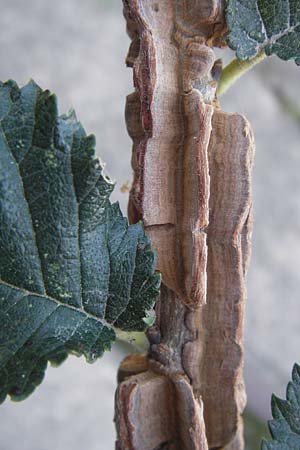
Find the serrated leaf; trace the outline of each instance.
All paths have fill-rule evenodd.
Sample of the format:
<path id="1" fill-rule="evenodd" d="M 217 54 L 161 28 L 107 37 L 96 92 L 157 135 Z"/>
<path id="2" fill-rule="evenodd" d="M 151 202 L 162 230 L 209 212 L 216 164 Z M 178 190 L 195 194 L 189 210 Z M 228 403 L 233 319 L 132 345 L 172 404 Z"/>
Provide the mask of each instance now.
<path id="1" fill-rule="evenodd" d="M 284 60 L 294 60 L 299 66 L 300 62 L 300 0 L 227 0 L 227 6 L 226 19 L 229 33 L 228 36 L 228 43 L 231 48 L 235 50 L 238 58 L 243 59 L 251 59 L 263 50 L 268 55 L 275 54 Z"/>
<path id="2" fill-rule="evenodd" d="M 8 394 L 15 400 L 24 399 L 42 381 L 48 361 L 55 365 L 60 364 L 69 353 L 84 354 L 89 362 L 93 361 L 110 347 L 115 338 L 115 328 L 140 331 L 146 328 L 145 320 L 158 294 L 160 277 L 154 273 L 154 255 L 140 223 L 129 227 L 117 204 L 111 204 L 109 200 L 114 185 L 103 173 L 102 167 L 94 155 L 94 136 L 87 136 L 73 113 L 58 116 L 55 96 L 41 89 L 32 81 L 21 89 L 12 81 L 0 84 L 0 403 Z"/>
<path id="3" fill-rule="evenodd" d="M 295 363 L 292 373 L 292 380 L 287 387 L 286 400 L 283 400 L 273 395 L 271 404 L 273 420 L 268 423 L 271 435 L 273 440 L 269 441 L 263 440 L 262 445 L 262 450 L 300 450 L 300 367 Z"/>

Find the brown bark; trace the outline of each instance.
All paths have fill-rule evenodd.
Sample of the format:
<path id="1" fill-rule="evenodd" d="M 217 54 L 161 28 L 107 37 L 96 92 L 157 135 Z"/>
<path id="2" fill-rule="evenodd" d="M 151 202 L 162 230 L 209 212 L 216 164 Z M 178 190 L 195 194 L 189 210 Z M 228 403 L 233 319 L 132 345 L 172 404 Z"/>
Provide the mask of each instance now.
<path id="1" fill-rule="evenodd" d="M 207 445 L 203 415 L 203 406 L 201 401 L 195 401 L 192 389 L 186 378 L 179 374 L 173 375 L 169 377 L 158 374 L 151 370 L 134 376 L 131 376 L 120 384 L 116 396 L 116 412 L 115 419 L 119 435 L 119 439 L 116 446 L 117 450 L 148 450 L 163 449 L 174 450 L 178 449 L 207 450 Z"/>
<path id="2" fill-rule="evenodd" d="M 211 47 L 223 45 L 222 37 L 225 31 L 223 20 L 223 2 L 219 0 L 123 0 L 128 32 L 132 40 L 126 63 L 133 68 L 135 92 L 127 97 L 126 122 L 133 144 L 132 166 L 135 175 L 129 204 L 129 215 L 132 222 L 142 219 L 153 246 L 157 252 L 157 269 L 162 273 L 163 283 L 160 299 L 156 308 L 157 318 L 155 326 L 149 330 L 150 351 L 144 366 L 141 361 L 127 360 L 120 369 L 120 382 L 116 396 L 117 449 L 122 450 L 189 449 L 225 448 L 229 450 L 243 449 L 241 414 L 246 403 L 242 375 L 243 347 L 243 318 L 245 295 L 245 277 L 250 249 L 251 217 L 251 194 L 250 175 L 253 152 L 252 132 L 246 120 L 237 114 L 227 114 L 219 110 L 215 97 L 219 67 Z"/>

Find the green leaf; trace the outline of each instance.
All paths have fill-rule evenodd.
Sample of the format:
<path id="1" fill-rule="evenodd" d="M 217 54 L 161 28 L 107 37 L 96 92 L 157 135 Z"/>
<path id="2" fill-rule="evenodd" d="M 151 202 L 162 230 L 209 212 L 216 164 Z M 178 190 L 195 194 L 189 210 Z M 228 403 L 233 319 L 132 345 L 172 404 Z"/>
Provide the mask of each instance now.
<path id="1" fill-rule="evenodd" d="M 228 37 L 228 43 L 231 48 L 236 51 L 237 57 L 241 59 L 249 59 L 254 57 L 259 53 L 263 51 L 268 55 L 275 54 L 284 60 L 294 60 L 299 66 L 300 62 L 300 0 L 227 0 L 227 6 L 226 19 L 229 32 Z"/>
<path id="2" fill-rule="evenodd" d="M 292 373 L 292 380 L 287 387 L 286 400 L 282 400 L 274 395 L 272 397 L 272 415 L 274 420 L 269 421 L 268 423 L 271 435 L 273 439 L 272 441 L 263 440 L 262 445 L 262 450 L 300 450 L 300 367 L 295 363 Z"/>
<path id="3" fill-rule="evenodd" d="M 146 328 L 145 320 L 159 292 L 160 276 L 154 273 L 155 258 L 141 224 L 129 226 L 120 211 L 118 204 L 111 204 L 109 200 L 114 185 L 103 173 L 100 163 L 95 157 L 95 138 L 87 135 L 73 113 L 58 116 L 55 96 L 41 89 L 32 81 L 21 89 L 12 81 L 0 84 L 0 403 L 9 394 L 13 400 L 21 400 L 29 395 L 42 380 L 48 361 L 57 366 L 71 353 L 85 356 L 90 363 L 101 355 L 115 339 L 115 329 L 140 331 Z"/>

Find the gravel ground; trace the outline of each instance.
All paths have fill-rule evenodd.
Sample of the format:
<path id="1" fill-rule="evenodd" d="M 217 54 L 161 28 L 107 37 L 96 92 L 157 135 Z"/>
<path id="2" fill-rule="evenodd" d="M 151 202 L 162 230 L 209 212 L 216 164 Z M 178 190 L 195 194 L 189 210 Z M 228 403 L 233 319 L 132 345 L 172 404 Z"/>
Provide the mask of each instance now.
<path id="1" fill-rule="evenodd" d="M 255 131 L 257 148 L 254 173 L 255 229 L 253 239 L 253 253 L 248 279 L 248 298 L 246 324 L 246 356 L 245 373 L 250 409 L 264 419 L 268 417 L 271 390 L 283 396 L 293 362 L 300 361 L 299 305 L 298 294 L 300 283 L 300 153 L 299 149 L 300 133 L 300 68 L 272 58 L 240 81 L 223 99 L 223 108 L 229 111 L 238 111 L 249 117 Z M 99 151 L 112 177 L 118 180 L 114 198 L 119 200 L 125 212 L 127 196 L 120 192 L 120 185 L 131 178 L 130 161 L 131 144 L 126 132 L 123 116 L 125 96 L 132 91 L 131 71 L 125 68 L 123 63 L 129 42 L 126 36 L 120 0 L 53 0 L 49 2 L 45 0 L 0 0 L 1 11 L 0 20 L 0 79 L 13 78 L 22 85 L 32 76 L 40 85 L 57 93 L 61 112 L 73 107 L 88 132 L 96 133 Z M 91 366 L 84 363 L 83 359 L 72 357 L 59 369 L 49 369 L 44 384 L 24 403 L 5 402 L 0 408 L 0 450 L 86 450 L 113 449 L 114 433 L 112 418 L 116 368 L 124 353 L 118 346 L 113 352 Z"/>

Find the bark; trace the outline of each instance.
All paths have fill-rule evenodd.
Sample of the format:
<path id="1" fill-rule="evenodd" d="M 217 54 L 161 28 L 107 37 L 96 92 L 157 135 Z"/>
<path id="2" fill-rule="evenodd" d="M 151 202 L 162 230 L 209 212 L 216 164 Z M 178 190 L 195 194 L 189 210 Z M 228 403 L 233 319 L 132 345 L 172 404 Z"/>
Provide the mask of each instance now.
<path id="1" fill-rule="evenodd" d="M 160 299 L 156 307 L 157 321 L 148 333 L 150 348 L 148 356 L 126 359 L 119 372 L 119 385 L 116 395 L 117 450 L 149 450 L 162 449 L 183 450 L 215 448 L 238 450 L 243 448 L 241 413 L 246 402 L 242 375 L 243 353 L 243 320 L 245 296 L 245 277 L 250 251 L 251 217 L 251 170 L 254 144 L 249 124 L 241 115 L 221 112 L 215 97 L 220 66 L 211 47 L 222 46 L 225 29 L 223 18 L 223 2 L 219 0 L 123 0 L 128 33 L 132 40 L 126 63 L 133 69 L 135 91 L 127 97 L 126 122 L 133 144 L 132 164 L 134 176 L 129 205 L 129 216 L 131 221 L 143 220 L 148 234 L 157 253 L 157 269 L 162 273 L 163 283 Z"/>

